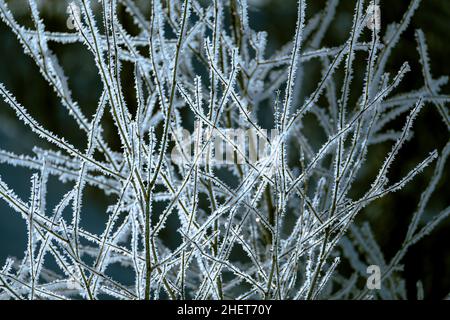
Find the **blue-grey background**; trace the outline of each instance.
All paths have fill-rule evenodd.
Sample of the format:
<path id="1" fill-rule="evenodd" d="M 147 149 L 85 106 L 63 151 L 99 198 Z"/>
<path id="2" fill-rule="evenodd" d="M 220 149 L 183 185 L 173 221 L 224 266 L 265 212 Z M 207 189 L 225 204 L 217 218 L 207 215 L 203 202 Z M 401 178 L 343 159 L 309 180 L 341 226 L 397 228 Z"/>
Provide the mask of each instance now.
<path id="1" fill-rule="evenodd" d="M 0 82 L 4 83 L 28 109 L 33 116 L 47 128 L 65 137 L 76 146 L 84 148 L 86 141 L 81 139 L 73 120 L 69 119 L 53 93 L 40 75 L 32 60 L 24 54 L 17 40 L 4 23 L 0 21 Z M 430 50 L 431 65 L 434 76 L 450 75 L 450 2 L 441 0 L 424 0 L 388 65 L 388 69 L 394 74 L 403 61 L 409 61 L 414 71 L 405 78 L 401 90 L 417 89 L 423 84 L 414 37 L 414 28 L 424 29 Z M 431 235 L 414 246 L 404 259 L 406 267 L 404 272 L 410 297 L 415 297 L 415 284 L 418 279 L 424 281 L 425 295 L 429 298 L 441 298 L 450 292 L 450 223 L 446 222 Z M 369 220 L 388 260 L 397 251 L 403 239 L 410 218 L 418 202 L 421 190 L 425 189 L 432 171 L 428 169 L 403 191 L 378 201 L 364 210 L 359 220 Z M 52 45 L 70 79 L 70 85 L 76 98 L 86 114 L 90 115 L 94 112 L 100 91 L 100 82 L 91 56 L 80 43 L 64 46 Z M 416 122 L 414 138 L 403 148 L 396 164 L 392 169 L 392 179 L 396 180 L 415 164 L 419 162 L 433 149 L 441 150 L 448 139 L 448 133 L 433 106 L 427 105 Z M 272 50 L 292 39 L 296 18 L 296 0 L 264 0 L 250 11 L 251 25 L 258 30 L 267 30 Z M 34 145 L 53 149 L 55 148 L 39 139 L 17 120 L 9 108 L 1 100 L 0 105 L 0 148 L 22 154 L 31 154 Z M 26 246 L 26 228 L 23 220 L 0 200 L 0 266 L 8 256 L 22 258 Z M 84 200 L 82 226 L 90 231 L 99 232 L 106 221 L 105 209 L 108 199 L 89 188 Z M 323 43 L 328 46 L 337 45 L 347 38 L 352 19 L 354 1 L 342 0 L 335 20 Z M 25 201 L 29 196 L 31 171 L 0 164 L 0 175 Z M 42 10 L 47 29 L 58 31 L 65 30 L 67 0 L 43 0 Z M 383 33 L 386 24 L 400 19 L 409 2 L 404 0 L 383 1 L 382 11 Z M 431 201 L 428 214 L 432 214 L 449 205 L 448 169 Z M 26 0 L 7 1 L 13 8 L 18 20 L 26 26 L 32 26 Z M 366 186 L 364 176 L 372 174 L 391 147 L 387 144 L 376 149 L 375 158 L 369 158 L 369 167 L 360 179 L 361 186 Z M 51 177 L 49 193 L 48 208 L 52 208 L 71 185 L 64 185 Z M 325 5 L 325 0 L 310 0 L 307 11 L 310 16 Z M 129 86 L 124 88 L 128 95 L 133 96 L 132 68 L 124 66 L 125 81 L 129 76 Z M 314 87 L 318 80 L 308 76 L 305 86 Z M 125 25 L 131 27 L 131 23 L 122 12 Z M 392 124 L 398 128 L 404 124 L 400 121 Z M 107 136 L 112 127 L 111 123 L 106 128 Z M 448 84 L 443 92 L 450 93 Z M 362 71 L 362 61 L 356 66 Z M 318 74 L 313 65 L 310 70 Z"/>

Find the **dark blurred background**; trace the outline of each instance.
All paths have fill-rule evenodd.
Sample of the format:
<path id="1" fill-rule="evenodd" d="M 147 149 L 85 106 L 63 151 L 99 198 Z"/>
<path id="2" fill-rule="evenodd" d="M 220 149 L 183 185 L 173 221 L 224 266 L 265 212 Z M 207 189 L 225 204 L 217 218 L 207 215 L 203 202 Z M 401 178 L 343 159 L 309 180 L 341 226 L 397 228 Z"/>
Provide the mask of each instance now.
<path id="1" fill-rule="evenodd" d="M 79 130 L 41 76 L 33 61 L 23 53 L 20 44 L 4 23 L 0 21 L 0 79 L 37 120 L 50 130 L 66 138 L 77 147 L 84 148 L 87 141 L 80 139 Z M 408 61 L 413 69 L 403 81 L 400 90 L 405 91 L 422 88 L 423 82 L 414 35 L 414 29 L 423 28 L 428 44 L 433 78 L 450 74 L 450 2 L 441 0 L 424 0 L 393 54 L 387 69 L 394 75 L 404 61 Z M 423 281 L 426 298 L 443 299 L 450 291 L 450 221 L 446 221 L 433 233 L 411 248 L 403 261 L 405 265 L 404 276 L 407 282 L 408 296 L 413 299 L 416 295 L 416 281 Z M 370 221 L 378 241 L 388 260 L 395 254 L 404 238 L 408 224 L 419 200 L 420 193 L 428 184 L 433 168 L 432 166 L 401 191 L 377 201 L 365 209 L 358 219 Z M 51 49 L 57 54 L 64 69 L 69 78 L 69 84 L 84 113 L 90 117 L 94 112 L 101 89 L 101 84 L 91 55 L 81 44 L 59 45 L 51 44 Z M 441 151 L 450 137 L 434 106 L 430 104 L 423 109 L 414 126 L 414 136 L 402 149 L 391 171 L 390 180 L 396 181 L 435 149 Z M 251 5 L 250 16 L 251 26 L 257 30 L 266 30 L 269 36 L 270 50 L 274 50 L 292 39 L 296 20 L 296 0 L 249 0 Z M 1 100 L 0 105 L 0 148 L 22 154 L 32 154 L 33 145 L 55 149 L 37 137 L 16 119 L 13 113 Z M 0 266 L 8 255 L 22 258 L 26 243 L 25 223 L 0 200 Z M 338 7 L 336 17 L 323 42 L 323 46 L 335 46 L 346 40 L 351 24 L 355 1 L 342 0 Z M 93 232 L 98 231 L 106 220 L 105 211 L 107 199 L 99 193 L 91 190 L 85 196 L 82 226 Z M 66 23 L 67 17 L 66 9 L 69 0 L 45 0 L 40 2 L 47 30 L 56 31 L 67 31 Z M 31 171 L 0 164 L 0 175 L 25 201 L 29 195 Z M 356 186 L 366 187 L 392 145 L 387 143 L 371 149 L 368 158 L 369 168 L 361 173 Z M 425 220 L 449 205 L 448 171 L 447 169 L 426 211 Z M 400 20 L 410 1 L 403 0 L 382 1 L 382 34 L 389 23 Z M 7 0 L 19 22 L 26 26 L 32 27 L 29 10 L 25 0 Z M 51 177 L 48 208 L 52 208 L 70 186 L 65 186 Z M 309 18 L 325 6 L 326 0 L 309 0 L 307 13 Z M 361 85 L 365 56 L 356 61 L 357 72 L 354 85 Z M 312 90 L 317 83 L 319 73 L 315 69 L 316 79 L 308 74 L 305 91 Z M 107 124 L 104 130 L 114 146 L 113 124 Z M 402 128 L 404 121 L 404 116 L 392 123 L 392 128 Z M 133 81 L 125 81 L 129 86 L 123 89 L 133 97 Z M 132 72 L 127 72 L 131 66 L 124 66 L 124 78 L 132 80 Z M 131 22 L 122 11 L 122 17 L 126 26 L 132 28 Z M 450 85 L 445 85 L 443 93 L 450 94 Z"/>

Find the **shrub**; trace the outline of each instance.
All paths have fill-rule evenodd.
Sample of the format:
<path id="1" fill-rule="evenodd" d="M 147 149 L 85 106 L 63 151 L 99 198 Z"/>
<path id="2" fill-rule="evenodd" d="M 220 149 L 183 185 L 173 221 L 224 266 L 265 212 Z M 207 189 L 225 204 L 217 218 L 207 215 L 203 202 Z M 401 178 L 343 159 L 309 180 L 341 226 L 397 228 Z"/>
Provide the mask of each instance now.
<path id="1" fill-rule="evenodd" d="M 425 85 L 416 92 L 394 93 L 410 69 L 406 61 L 393 76 L 386 72 L 387 60 L 421 1 L 413 0 L 399 23 L 389 25 L 382 37 L 378 1 L 356 1 L 352 25 L 347 41 L 337 47 L 319 47 L 335 15 L 338 0 L 329 1 L 321 14 L 306 19 L 306 0 L 300 0 L 294 39 L 273 54 L 266 53 L 267 33 L 251 30 L 246 0 L 212 1 L 207 4 L 194 0 L 165 1 L 153 0 L 146 9 L 129 0 L 102 0 L 95 15 L 88 0 L 75 1 L 68 7 L 74 32 L 47 31 L 34 0 L 29 0 L 34 28 L 19 26 L 4 0 L 0 0 L 0 15 L 23 46 L 85 138 L 85 149 L 79 149 L 35 120 L 2 83 L 0 92 L 5 102 L 31 130 L 58 150 L 35 148 L 32 156 L 0 150 L 0 162 L 33 170 L 30 199 L 24 201 L 0 178 L 0 197 L 28 223 L 28 245 L 23 260 L 8 259 L 0 272 L 0 297 L 18 299 L 118 298 L 123 299 L 294 299 L 405 298 L 406 294 L 399 266 L 408 248 L 434 229 L 450 212 L 449 206 L 423 224 L 423 214 L 444 170 L 450 146 L 427 155 L 399 181 L 389 182 L 388 172 L 402 145 L 410 138 L 415 119 L 426 102 L 434 106 L 449 129 L 449 116 L 445 106 L 450 97 L 439 92 L 448 78 L 432 78 L 424 33 L 417 29 L 416 38 Z M 408 227 L 403 244 L 391 261 L 386 261 L 368 223 L 354 224 L 355 217 L 371 202 L 399 190 L 434 162 L 434 172 Z M 88 117 L 72 95 L 63 69 L 48 44 L 82 42 L 93 57 L 103 87 L 95 113 Z M 101 234 L 91 233 L 80 226 L 86 185 L 109 196 L 108 219 Z M 351 190 L 365 166 L 368 147 L 383 143 L 393 144 L 368 188 L 357 197 L 351 196 Z M 53 210 L 46 205 L 48 176 L 55 176 L 71 187 Z M 136 101 L 131 103 L 124 98 L 123 64 L 132 64 Z M 109 111 L 122 149 L 116 151 L 109 145 L 102 126 Z M 314 78 L 307 66 L 313 63 L 321 65 L 320 80 L 306 97 L 299 95 L 303 82 Z M 371 290 L 365 286 L 369 264 L 380 269 L 381 290 Z M 118 6 L 123 6 L 140 32 L 134 36 L 117 17 Z M 363 86 L 356 85 L 354 65 L 357 54 L 366 58 Z M 116 264 L 133 277 L 132 286 L 108 272 Z M 404 113 L 408 115 L 402 129 L 392 132 L 385 127 Z M 163 235 L 170 225 L 178 234 L 169 234 L 176 246 L 170 246 Z M 261 114 L 272 123 L 271 129 L 261 126 Z M 342 273 L 339 266 L 344 260 L 352 271 Z M 51 256 L 57 263 L 58 269 L 45 266 Z"/>

